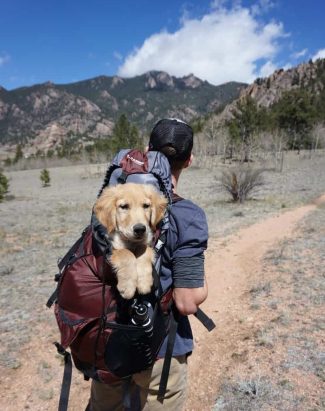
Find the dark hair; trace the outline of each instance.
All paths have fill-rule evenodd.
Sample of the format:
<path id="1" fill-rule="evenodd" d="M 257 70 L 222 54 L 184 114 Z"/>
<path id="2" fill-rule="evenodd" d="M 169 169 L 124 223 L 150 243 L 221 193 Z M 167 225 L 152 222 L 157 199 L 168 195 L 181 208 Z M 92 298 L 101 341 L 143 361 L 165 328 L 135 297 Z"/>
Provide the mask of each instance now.
<path id="1" fill-rule="evenodd" d="M 160 151 L 168 158 L 171 164 L 181 163 L 187 160 L 191 154 L 193 146 L 193 130 L 189 125 L 181 120 L 172 118 L 168 118 L 160 120 L 156 123 L 151 133 L 149 141 L 149 150 Z"/>

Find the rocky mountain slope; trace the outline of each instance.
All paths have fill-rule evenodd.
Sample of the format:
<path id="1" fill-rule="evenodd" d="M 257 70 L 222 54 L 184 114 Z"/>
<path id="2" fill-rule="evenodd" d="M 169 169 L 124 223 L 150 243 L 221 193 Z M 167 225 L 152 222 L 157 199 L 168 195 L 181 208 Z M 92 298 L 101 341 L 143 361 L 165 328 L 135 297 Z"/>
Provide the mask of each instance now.
<path id="1" fill-rule="evenodd" d="M 171 76 L 164 72 L 152 71 L 145 74 L 128 79 L 115 76 L 111 77 L 103 76 L 71 84 L 57 85 L 50 82 L 8 91 L 0 87 L 0 144 L 8 144 L 27 143 L 35 145 L 42 150 L 52 148 L 61 143 L 67 138 L 81 140 L 87 140 L 111 135 L 115 120 L 123 113 L 133 122 L 143 130 L 147 129 L 159 118 L 163 116 L 177 116 L 189 121 L 196 117 L 206 114 L 223 106 L 239 96 L 240 91 L 247 85 L 233 82 L 218 86 L 214 86 L 192 75 L 179 78 Z"/>
<path id="2" fill-rule="evenodd" d="M 226 106 L 222 112 L 211 117 L 210 121 L 222 122 L 231 118 L 238 100 L 250 97 L 257 103 L 257 106 L 269 109 L 283 97 L 284 93 L 290 92 L 296 90 L 305 90 L 311 94 L 314 98 L 315 109 L 319 111 L 320 101 L 325 98 L 325 59 L 319 59 L 315 62 L 311 61 L 304 63 L 286 70 L 280 68 L 268 77 L 264 78 L 258 78 L 249 86 L 241 90 L 239 98 L 234 100 Z"/>
<path id="3" fill-rule="evenodd" d="M 281 69 L 277 70 L 270 76 L 266 78 L 257 78 L 254 83 L 241 92 L 241 97 L 250 96 L 257 102 L 259 106 L 269 107 L 280 99 L 284 91 L 288 91 L 299 88 L 304 88 L 318 95 L 325 88 L 324 80 L 322 73 L 324 66 L 325 60 L 319 60 L 315 62 L 310 61 L 289 69 L 287 70 Z"/>

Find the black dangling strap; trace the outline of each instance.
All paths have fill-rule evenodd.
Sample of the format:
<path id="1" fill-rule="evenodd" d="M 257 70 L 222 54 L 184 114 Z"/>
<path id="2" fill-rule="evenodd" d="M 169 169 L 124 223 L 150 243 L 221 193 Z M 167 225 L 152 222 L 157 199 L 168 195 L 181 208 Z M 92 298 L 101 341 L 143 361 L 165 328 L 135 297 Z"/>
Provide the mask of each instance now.
<path id="1" fill-rule="evenodd" d="M 57 299 L 58 293 L 58 288 L 56 288 L 54 292 L 51 295 L 46 304 L 47 309 L 48 308 L 51 308 L 54 303 Z"/>
<path id="2" fill-rule="evenodd" d="M 173 310 L 172 309 L 170 314 L 171 318 L 170 326 L 167 343 L 166 351 L 162 370 L 161 377 L 158 394 L 157 398 L 159 402 L 163 403 L 165 394 L 166 392 L 168 379 L 170 368 L 173 351 L 178 325 L 178 323 L 175 317 Z"/>
<path id="3" fill-rule="evenodd" d="M 212 319 L 207 316 L 199 307 L 194 315 L 207 329 L 209 332 L 213 330 L 216 326 Z"/>
<path id="4" fill-rule="evenodd" d="M 122 400 L 125 411 L 127 411 L 131 410 L 131 379 L 129 378 L 125 380 L 122 387 Z"/>
<path id="5" fill-rule="evenodd" d="M 58 411 L 66 411 L 68 410 L 68 406 L 70 390 L 72 375 L 72 365 L 71 354 L 65 350 L 62 346 L 62 345 L 55 341 L 54 345 L 56 346 L 58 353 L 64 356 L 64 370 L 61 388 L 60 398 L 59 402 Z"/>

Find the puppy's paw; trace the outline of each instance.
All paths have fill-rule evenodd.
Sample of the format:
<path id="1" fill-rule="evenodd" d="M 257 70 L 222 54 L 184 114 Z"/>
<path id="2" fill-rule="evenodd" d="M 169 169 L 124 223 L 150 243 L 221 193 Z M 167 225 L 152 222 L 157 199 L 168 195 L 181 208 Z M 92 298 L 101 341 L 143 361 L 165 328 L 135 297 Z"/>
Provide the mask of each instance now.
<path id="1" fill-rule="evenodd" d="M 141 256 L 137 258 L 136 262 L 137 274 L 137 289 L 140 294 L 146 294 L 150 293 L 153 284 L 152 265 L 154 258 L 154 253 L 151 248 L 147 247 L 146 251 Z"/>
<path id="2" fill-rule="evenodd" d="M 137 267 L 138 274 L 137 281 L 137 289 L 140 294 L 146 294 L 150 293 L 153 283 L 152 269 L 152 265 L 150 264 L 146 264 L 148 265 L 141 264 L 141 271 L 139 271 L 139 267 Z"/>
<path id="3" fill-rule="evenodd" d="M 153 283 L 153 281 L 151 277 L 151 281 L 143 282 L 145 281 L 138 281 L 137 288 L 139 294 L 144 294 L 142 295 L 148 294 L 150 293 Z"/>
<path id="4" fill-rule="evenodd" d="M 118 290 L 121 296 L 125 299 L 131 299 L 134 297 L 136 290 L 136 285 L 132 283 L 130 283 L 118 282 L 117 287 Z"/>
<path id="5" fill-rule="evenodd" d="M 133 253 L 126 249 L 122 249 L 120 250 L 114 250 L 109 260 L 116 274 L 117 282 L 117 288 L 123 298 L 128 299 L 132 299 L 136 291 L 137 279 L 136 263 L 136 259 Z"/>

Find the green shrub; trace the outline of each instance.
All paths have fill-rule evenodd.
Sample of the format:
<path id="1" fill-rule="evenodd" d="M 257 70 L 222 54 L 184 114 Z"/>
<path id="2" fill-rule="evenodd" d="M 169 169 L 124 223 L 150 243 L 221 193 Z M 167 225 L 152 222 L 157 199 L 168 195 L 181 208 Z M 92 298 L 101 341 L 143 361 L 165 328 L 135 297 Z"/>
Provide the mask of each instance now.
<path id="1" fill-rule="evenodd" d="M 46 187 L 50 185 L 50 174 L 48 170 L 47 169 L 43 169 L 41 172 L 40 177 L 40 179 L 42 183 L 43 187 Z"/>
<path id="2" fill-rule="evenodd" d="M 9 189 L 9 181 L 7 177 L 0 171 L 0 202 L 2 202 L 5 196 Z"/>

